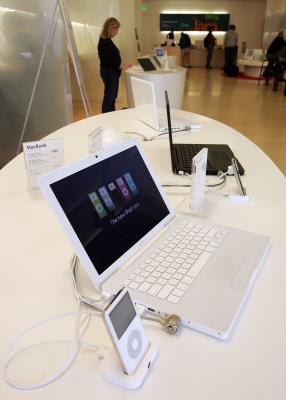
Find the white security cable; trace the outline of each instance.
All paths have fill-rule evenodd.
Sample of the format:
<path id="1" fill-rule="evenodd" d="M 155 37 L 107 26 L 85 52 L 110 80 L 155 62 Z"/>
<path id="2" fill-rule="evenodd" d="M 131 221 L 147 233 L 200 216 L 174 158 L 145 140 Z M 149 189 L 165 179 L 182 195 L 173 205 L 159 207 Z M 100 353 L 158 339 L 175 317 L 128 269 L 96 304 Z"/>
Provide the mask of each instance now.
<path id="1" fill-rule="evenodd" d="M 5 352 L 3 364 L 3 375 L 6 382 L 12 387 L 19 390 L 32 390 L 41 388 L 50 384 L 60 378 L 73 364 L 76 359 L 81 347 L 85 346 L 94 350 L 98 353 L 98 359 L 104 358 L 104 354 L 110 347 L 104 346 L 103 352 L 101 346 L 97 346 L 83 340 L 84 335 L 89 327 L 92 317 L 96 315 L 101 315 L 107 305 L 110 301 L 111 297 L 100 295 L 99 298 L 91 299 L 86 297 L 81 294 L 76 275 L 76 270 L 78 266 L 78 259 L 76 255 L 73 255 L 71 265 L 73 280 L 73 285 L 75 294 L 78 304 L 78 310 L 80 309 L 82 305 L 88 305 L 94 309 L 91 311 L 76 311 L 53 316 L 47 319 L 39 321 L 27 327 L 9 344 Z M 17 356 L 25 351 L 35 348 L 35 347 L 50 344 L 72 344 L 74 348 L 69 353 L 63 366 L 54 372 L 49 378 L 32 385 L 25 385 L 14 381 L 9 374 L 9 369 L 13 363 L 17 362 Z M 75 338 L 72 340 L 54 340 L 37 343 L 23 347 L 15 351 L 17 345 L 30 333 L 36 329 L 52 322 L 73 316 L 78 317 L 75 322 Z M 166 318 L 159 318 L 153 315 L 148 317 L 149 312 L 143 307 L 141 311 L 142 317 L 160 323 L 168 333 L 176 333 L 181 325 L 181 321 L 179 317 L 172 315 Z"/>
<path id="2" fill-rule="evenodd" d="M 10 344 L 5 352 L 3 370 L 4 379 L 9 385 L 16 389 L 25 390 L 31 390 L 43 387 L 53 382 L 63 375 L 71 366 L 74 362 L 78 354 L 82 344 L 84 344 L 82 339 L 89 325 L 91 317 L 95 315 L 95 313 L 90 311 L 76 311 L 55 316 L 35 323 L 23 330 Z M 69 354 L 63 366 L 47 379 L 44 380 L 34 385 L 23 385 L 13 381 L 9 374 L 9 368 L 12 363 L 16 361 L 18 355 L 24 351 L 40 345 L 48 344 L 51 343 L 64 343 L 68 344 L 70 343 L 74 345 L 74 349 Z M 80 317 L 77 320 L 75 335 L 76 336 L 74 340 L 58 340 L 33 344 L 22 348 L 14 353 L 14 350 L 21 340 L 38 327 L 43 326 L 54 321 L 69 317 L 74 316 Z M 85 316 L 84 320 L 80 322 L 81 316 Z"/>
<path id="3" fill-rule="evenodd" d="M 81 294 L 81 290 L 77 277 L 77 273 L 79 258 L 74 254 L 72 257 L 71 263 L 72 279 L 74 294 L 77 300 L 89 306 L 94 308 L 97 312 L 102 312 L 109 303 L 112 298 L 112 296 L 105 296 L 102 294 L 98 294 L 100 295 L 96 298 L 90 298 L 85 296 Z"/>

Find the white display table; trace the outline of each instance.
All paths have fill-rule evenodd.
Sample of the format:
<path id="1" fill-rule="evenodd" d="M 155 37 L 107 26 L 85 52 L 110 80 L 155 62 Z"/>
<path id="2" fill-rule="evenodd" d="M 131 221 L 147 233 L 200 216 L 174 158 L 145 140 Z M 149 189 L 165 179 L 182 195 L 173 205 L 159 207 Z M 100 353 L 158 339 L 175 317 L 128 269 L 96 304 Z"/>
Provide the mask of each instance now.
<path id="1" fill-rule="evenodd" d="M 210 221 L 271 236 L 272 249 L 228 341 L 223 342 L 186 328 L 175 336 L 167 335 L 159 324 L 144 320 L 147 334 L 151 342 L 159 348 L 159 355 L 145 383 L 136 393 L 128 392 L 105 381 L 100 374 L 100 362 L 93 348 L 86 347 L 81 350 L 74 365 L 57 381 L 42 389 L 26 392 L 13 389 L 5 383 L 1 373 L 0 384 L 1 400 L 47 400 L 56 399 L 79 400 L 83 399 L 110 400 L 142 399 L 155 400 L 161 399 L 200 400 L 265 400 L 286 398 L 285 364 L 286 344 L 286 270 L 285 266 L 286 254 L 286 219 L 285 215 L 286 193 L 285 177 L 270 159 L 254 144 L 235 130 L 217 121 L 198 115 L 181 111 L 180 116 L 202 125 L 201 129 L 184 136 L 175 137 L 175 142 L 214 143 L 228 143 L 246 170 L 243 182 L 252 200 L 247 204 L 234 204 L 213 189 L 209 194 L 212 203 L 206 218 Z M 0 203 L 1 237 L 0 268 L 1 339 L 0 343 L 1 361 L 7 344 L 25 327 L 37 321 L 77 309 L 73 293 L 69 265 L 72 249 L 46 201 L 38 195 L 31 195 L 28 190 L 23 158 L 21 154 L 0 171 Z M 67 126 L 51 134 L 50 138 L 64 138 L 65 161 L 70 162 L 87 155 L 88 134 L 97 126 L 112 127 L 121 131 L 137 131 L 151 136 L 155 131 L 136 120 L 133 109 L 95 116 Z M 177 177 L 172 174 L 167 137 L 162 137 L 142 144 L 162 183 L 190 182 L 188 177 Z M 40 359 L 29 358 L 29 352 L 23 354 L 20 361 L 22 368 L 16 371 L 17 378 L 32 377 L 26 383 L 34 383 L 46 377 L 49 369 L 52 352 L 47 348 Z M 86 340 L 97 345 L 111 345 L 102 320 L 97 316 L 88 330 Z M 188 188 L 172 187 L 165 189 L 171 201 L 176 206 L 188 193 Z M 40 342 L 44 333 L 46 339 L 53 337 L 57 325 L 50 324 L 34 338 Z M 73 327 L 73 321 L 62 322 L 62 331 L 66 333 L 67 327 Z M 230 187 L 236 187 L 234 178 L 230 177 L 226 179 Z"/>
<path id="2" fill-rule="evenodd" d="M 150 81 L 154 83 L 157 100 L 159 107 L 165 107 L 165 98 L 164 91 L 167 90 L 169 95 L 169 100 L 171 108 L 180 109 L 182 108 L 182 104 L 185 84 L 186 69 L 178 66 L 168 72 L 161 72 L 157 71 L 153 72 L 144 72 L 139 66 L 135 66 L 125 71 L 128 106 L 129 107 L 134 107 L 134 102 L 133 98 L 130 77 L 135 77 Z"/>
<path id="3" fill-rule="evenodd" d="M 242 67 L 243 67 L 244 73 L 244 75 L 250 77 L 259 78 L 262 66 L 262 61 L 249 60 L 241 59 L 242 60 L 238 60 L 238 65 Z M 264 68 L 268 65 L 268 61 L 264 61 L 263 64 L 263 68 Z"/>

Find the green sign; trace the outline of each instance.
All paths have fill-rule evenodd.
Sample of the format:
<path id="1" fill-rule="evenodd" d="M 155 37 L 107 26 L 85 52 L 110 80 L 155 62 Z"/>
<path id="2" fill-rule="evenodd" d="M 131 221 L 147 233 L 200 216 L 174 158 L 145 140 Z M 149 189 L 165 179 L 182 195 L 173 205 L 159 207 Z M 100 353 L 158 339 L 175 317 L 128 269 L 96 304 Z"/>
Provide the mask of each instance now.
<path id="1" fill-rule="evenodd" d="M 172 29 L 175 31 L 208 31 L 209 26 L 212 26 L 215 31 L 227 31 L 229 26 L 230 14 L 160 14 L 160 31 L 169 31 Z"/>

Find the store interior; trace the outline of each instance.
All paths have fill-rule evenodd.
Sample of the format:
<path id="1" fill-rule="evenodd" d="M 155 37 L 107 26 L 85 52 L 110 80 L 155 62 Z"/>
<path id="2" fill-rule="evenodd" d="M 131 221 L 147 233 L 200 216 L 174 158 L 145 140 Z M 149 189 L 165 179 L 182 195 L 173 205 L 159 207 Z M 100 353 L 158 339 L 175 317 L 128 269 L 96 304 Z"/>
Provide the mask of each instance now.
<path id="1" fill-rule="evenodd" d="M 0 83 L 2 103 L 0 120 L 2 129 L 0 134 L 1 168 L 22 150 L 21 142 L 40 139 L 59 128 L 87 116 L 80 92 L 73 61 L 68 51 L 68 45 L 61 16 L 56 1 L 29 0 L 24 3 L 17 0 L 0 0 L 0 14 L 1 34 L 0 51 L 1 78 Z M 91 108 L 90 115 L 100 114 L 100 106 L 103 95 L 103 85 L 99 75 L 99 61 L 97 51 L 97 44 L 102 24 L 108 16 L 115 15 L 121 22 L 120 34 L 115 38 L 115 43 L 119 46 L 124 63 L 136 64 L 138 52 L 134 31 L 136 27 L 140 45 L 140 55 L 152 53 L 154 47 L 164 43 L 167 32 L 159 30 L 159 15 L 167 13 L 230 13 L 230 21 L 236 24 L 239 37 L 238 58 L 243 58 L 242 51 L 249 48 L 266 50 L 269 44 L 283 25 L 286 5 L 285 1 L 271 0 L 195 1 L 123 0 L 95 1 L 87 0 L 82 4 L 74 0 L 65 0 L 71 21 L 82 75 L 82 79 Z M 278 93 L 272 92 L 271 87 L 266 87 L 264 82 L 258 85 L 256 81 L 237 79 L 229 79 L 221 75 L 221 69 L 218 65 L 210 74 L 200 66 L 187 71 L 183 109 L 215 118 L 239 130 L 261 147 L 284 173 L 286 169 L 284 157 L 286 140 L 281 121 L 285 99 L 282 93 L 284 86 L 281 82 Z M 195 45 L 201 42 L 206 32 L 192 31 L 188 33 L 192 41 L 193 62 L 195 62 L 195 52 L 203 52 Z M 127 108 L 125 81 L 124 73 L 122 75 L 116 109 Z M 225 32 L 216 32 L 217 50 L 223 61 L 223 52 L 222 45 Z M 179 41 L 180 32 L 175 32 L 175 42 Z M 249 108 L 245 98 L 251 102 L 251 113 L 249 116 Z M 46 44 L 46 52 L 42 54 Z M 49 28 L 51 32 L 48 40 Z"/>

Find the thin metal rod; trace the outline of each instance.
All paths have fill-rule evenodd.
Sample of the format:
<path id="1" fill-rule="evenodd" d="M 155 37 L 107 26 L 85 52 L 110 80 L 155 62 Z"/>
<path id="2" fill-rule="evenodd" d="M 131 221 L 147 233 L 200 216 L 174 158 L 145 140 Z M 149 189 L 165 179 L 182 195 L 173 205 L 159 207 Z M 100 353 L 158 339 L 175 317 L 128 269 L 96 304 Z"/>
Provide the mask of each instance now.
<path id="1" fill-rule="evenodd" d="M 60 10 L 66 33 L 69 50 L 73 63 L 79 88 L 84 107 L 86 115 L 88 118 L 91 114 L 91 109 L 85 89 L 77 67 L 77 64 L 75 58 L 74 49 L 76 45 L 75 42 L 73 46 L 68 25 L 68 21 L 66 19 L 66 15 L 64 10 L 63 1 L 64 0 L 58 0 Z M 69 24 L 71 25 L 71 23 L 69 20 Z"/>
<path id="2" fill-rule="evenodd" d="M 42 53 L 39 65 L 36 76 L 31 95 L 26 115 L 23 127 L 19 141 L 18 147 L 17 149 L 16 156 L 19 154 L 24 136 L 25 131 L 26 129 L 27 123 L 30 113 L 36 89 L 38 82 L 39 76 L 41 71 L 44 58 L 46 54 L 47 49 L 51 35 L 54 25 L 55 21 L 55 17 L 58 5 L 57 0 L 56 0 L 54 8 L 52 13 L 51 20 L 45 42 L 44 44 Z"/>

